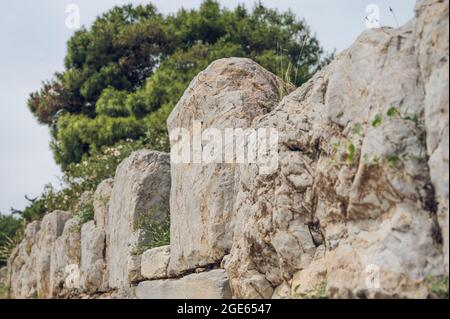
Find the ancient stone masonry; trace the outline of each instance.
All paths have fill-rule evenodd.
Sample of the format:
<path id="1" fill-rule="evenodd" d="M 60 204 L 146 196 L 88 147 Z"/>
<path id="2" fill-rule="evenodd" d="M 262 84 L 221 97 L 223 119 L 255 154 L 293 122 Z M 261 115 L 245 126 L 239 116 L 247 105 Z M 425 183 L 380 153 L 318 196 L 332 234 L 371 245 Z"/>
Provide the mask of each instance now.
<path id="1" fill-rule="evenodd" d="M 237 191 L 236 185 L 239 179 L 238 165 L 231 163 L 217 163 L 205 164 L 194 159 L 192 154 L 192 163 L 172 163 L 172 184 L 170 205 L 171 215 L 171 257 L 169 265 L 169 273 L 176 275 L 183 271 L 197 267 L 219 262 L 230 249 L 232 241 L 232 222 Z M 194 137 L 194 121 L 200 122 L 203 129 L 214 128 L 222 130 L 229 128 L 248 128 L 255 117 L 268 113 L 278 104 L 280 92 L 288 92 L 292 89 L 272 74 L 249 59 L 223 59 L 213 63 L 193 80 L 168 119 L 169 134 L 183 127 Z M 172 144 L 179 142 L 172 140 Z"/>
<path id="2" fill-rule="evenodd" d="M 275 129 L 278 135 L 276 170 L 265 174 L 260 163 L 206 162 L 191 157 L 189 162 L 172 162 L 169 154 L 146 150 L 135 152 L 118 166 L 114 179 L 102 182 L 92 196 L 95 219 L 82 225 L 79 218 L 67 212 L 52 212 L 27 226 L 24 238 L 9 260 L 7 280 L 11 296 L 15 298 L 228 298 L 414 298 L 437 297 L 430 287 L 430 281 L 448 277 L 449 239 L 449 142 L 448 119 L 449 104 L 448 49 L 449 0 L 419 0 L 417 4 L 415 17 L 403 27 L 367 30 L 346 50 L 302 87 L 295 89 L 251 60 L 238 58 L 222 59 L 214 62 L 194 79 L 167 121 L 172 145 L 177 145 L 176 132 L 182 128 L 191 136 L 196 134 L 196 121 L 205 129 Z M 170 216 L 170 245 L 155 248 L 147 230 L 149 224 L 165 220 Z"/>
<path id="3" fill-rule="evenodd" d="M 227 276 L 224 270 L 212 270 L 212 271 L 196 274 L 192 274 L 179 279 L 175 279 L 148 281 L 141 282 L 136 289 L 136 296 L 140 299 L 230 299 L 232 295 L 229 286 Z"/>
<path id="4" fill-rule="evenodd" d="M 448 1 L 419 1 L 415 19 L 400 29 L 377 29 L 364 32 L 352 47 L 341 54 L 327 67 L 306 84 L 285 98 L 274 111 L 254 121 L 254 127 L 276 127 L 280 133 L 279 170 L 271 176 L 261 176 L 253 164 L 240 170 L 241 179 L 235 207 L 236 217 L 233 244 L 230 255 L 226 257 L 226 265 L 234 296 L 248 298 L 270 298 L 276 287 L 293 284 L 292 293 L 300 296 L 323 285 L 328 297 L 427 297 L 426 277 L 448 274 L 448 223 Z M 373 273 L 375 280 L 368 280 Z"/>
<path id="5" fill-rule="evenodd" d="M 120 164 L 117 170 L 111 195 L 107 217 L 106 232 L 108 236 L 106 252 L 108 265 L 109 277 L 108 281 L 111 288 L 129 287 L 129 277 L 127 271 L 128 260 L 139 253 L 140 246 L 146 246 L 146 240 L 152 239 L 147 237 L 139 225 L 147 219 L 163 220 L 168 212 L 170 185 L 170 159 L 168 154 L 144 150 L 135 153 Z"/>
<path id="6" fill-rule="evenodd" d="M 128 298 L 135 297 L 130 288 L 135 279 L 130 280 L 128 261 L 140 260 L 139 250 L 144 247 L 148 239 L 139 227 L 141 218 L 164 219 L 168 213 L 170 184 L 170 170 L 169 155 L 152 151 L 142 150 L 134 153 L 119 166 L 114 180 L 107 180 L 100 184 L 93 197 L 94 220 L 81 224 L 81 220 L 67 212 L 54 212 L 46 215 L 42 221 L 29 224 L 25 232 L 25 238 L 11 257 L 9 262 L 11 295 L 15 298 L 93 297 Z M 142 278 L 139 265 L 137 279 Z"/>

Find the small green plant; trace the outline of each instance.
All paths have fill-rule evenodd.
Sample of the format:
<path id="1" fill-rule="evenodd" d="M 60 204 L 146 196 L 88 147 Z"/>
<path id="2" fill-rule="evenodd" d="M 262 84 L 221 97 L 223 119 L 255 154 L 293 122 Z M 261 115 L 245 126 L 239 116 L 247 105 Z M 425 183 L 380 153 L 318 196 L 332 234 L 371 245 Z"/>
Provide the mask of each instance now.
<path id="1" fill-rule="evenodd" d="M 298 290 L 300 287 L 300 285 L 297 285 L 294 289 L 294 297 L 300 299 L 327 299 L 327 294 L 326 289 L 327 285 L 327 281 L 326 277 L 323 281 L 318 284 L 312 289 L 309 290 L 305 292 L 300 292 L 299 294 Z"/>
<path id="2" fill-rule="evenodd" d="M 285 72 L 284 71 L 284 75 L 283 80 L 287 83 L 291 83 L 292 85 L 291 72 L 292 68 L 292 64 L 293 63 L 289 62 Z"/>
<path id="3" fill-rule="evenodd" d="M 398 107 L 392 106 L 387 110 L 386 115 L 389 119 L 395 119 L 397 118 L 405 120 L 414 122 L 418 127 L 420 125 L 419 120 L 417 116 L 413 114 L 410 114 L 402 113 Z M 376 127 L 380 126 L 383 120 L 383 115 L 381 114 L 377 114 L 372 121 L 372 127 Z"/>
<path id="4" fill-rule="evenodd" d="M 352 164 L 354 161 L 355 160 L 356 148 L 354 144 L 351 144 L 348 146 L 347 163 Z"/>
<path id="5" fill-rule="evenodd" d="M 390 107 L 392 108 L 389 108 L 387 112 L 387 116 L 390 118 L 393 118 L 399 115 L 400 113 L 399 109 L 395 107 Z"/>
<path id="6" fill-rule="evenodd" d="M 82 207 L 78 213 L 78 215 L 76 215 L 80 218 L 81 224 L 82 224 L 86 223 L 94 219 L 94 210 L 92 202 Z"/>
<path id="7" fill-rule="evenodd" d="M 163 216 L 154 213 L 155 210 L 151 210 L 146 214 L 142 214 L 135 225 L 136 229 L 141 229 L 143 232 L 143 237 L 138 248 L 138 253 L 140 254 L 149 249 L 164 246 L 170 244 L 170 213 L 165 211 Z"/>
<path id="8" fill-rule="evenodd" d="M 9 287 L 7 285 L 3 284 L 0 281 L 0 300 L 3 299 L 9 299 Z"/>
<path id="9" fill-rule="evenodd" d="M 427 280 L 429 287 L 429 292 L 433 298 L 449 299 L 449 276 L 447 275 L 445 276 L 428 276 Z"/>
<path id="10" fill-rule="evenodd" d="M 334 142 L 333 141 L 331 145 L 334 150 L 333 158 L 332 160 L 333 164 L 337 166 L 348 165 L 354 165 L 357 158 L 357 149 L 356 145 L 346 138 L 342 138 L 340 141 Z"/>
<path id="11" fill-rule="evenodd" d="M 404 120 L 408 120 L 413 122 L 417 125 L 419 125 L 419 120 L 417 116 L 415 115 L 405 115 L 403 118 Z"/>
<path id="12" fill-rule="evenodd" d="M 287 93 L 285 88 L 284 87 L 280 85 L 278 89 L 278 98 L 280 102 L 284 97 L 285 97 Z"/>
<path id="13" fill-rule="evenodd" d="M 281 72 L 283 81 L 288 85 L 296 86 L 292 83 L 291 72 L 292 74 L 292 63 L 289 62 L 289 63 L 287 66 L 286 70 L 281 69 L 283 70 L 279 71 Z M 279 85 L 278 92 L 278 97 L 280 101 L 289 93 L 288 90 L 287 86 L 283 85 Z"/>
<path id="14" fill-rule="evenodd" d="M 354 124 L 354 125 L 352 129 L 353 134 L 358 135 L 360 135 L 362 131 L 362 125 L 361 123 L 358 123 Z"/>
<path id="15" fill-rule="evenodd" d="M 381 114 L 377 114 L 372 121 L 372 126 L 376 128 L 377 127 L 379 127 L 382 123 L 383 119 Z"/>
<path id="16" fill-rule="evenodd" d="M 393 168 L 397 167 L 400 163 L 401 161 L 400 157 L 399 157 L 395 155 L 390 155 L 392 156 L 387 156 L 386 161 L 388 165 L 389 166 Z"/>
<path id="17" fill-rule="evenodd" d="M 341 144 L 340 142 L 334 142 L 331 144 L 334 149 L 336 149 L 340 148 Z"/>
<path id="18" fill-rule="evenodd" d="M 364 163 L 368 165 L 373 165 L 378 166 L 382 165 L 387 166 L 391 168 L 398 168 L 406 162 L 409 161 L 415 161 L 420 162 L 428 160 L 426 156 L 419 156 L 408 153 L 403 153 L 399 155 L 395 154 L 386 156 L 374 155 L 370 158 L 366 153 L 363 157 Z"/>

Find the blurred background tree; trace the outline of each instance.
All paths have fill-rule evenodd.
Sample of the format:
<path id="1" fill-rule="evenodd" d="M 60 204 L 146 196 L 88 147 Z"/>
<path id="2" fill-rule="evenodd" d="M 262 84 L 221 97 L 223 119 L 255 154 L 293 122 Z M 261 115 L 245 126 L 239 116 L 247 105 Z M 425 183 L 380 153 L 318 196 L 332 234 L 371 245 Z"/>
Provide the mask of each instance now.
<path id="1" fill-rule="evenodd" d="M 220 7 L 217 1 L 205 0 L 198 10 L 180 10 L 177 14 L 162 16 L 153 5 L 137 6 L 128 5 L 114 8 L 97 19 L 90 29 L 81 29 L 68 41 L 64 72 L 55 74 L 53 80 L 45 82 L 40 90 L 31 94 L 27 105 L 39 121 L 50 126 L 53 139 L 51 146 L 56 160 L 64 171 L 70 171 L 70 165 L 79 163 L 105 146 L 112 146 L 127 138 L 135 140 L 145 139 L 147 146 L 159 150 L 168 151 L 168 144 L 165 120 L 195 75 L 216 59 L 230 56 L 251 58 L 287 81 L 299 86 L 310 78 L 323 64 L 327 59 L 317 40 L 311 33 L 305 22 L 296 18 L 292 12 L 280 13 L 257 3 L 251 12 L 241 5 L 232 11 Z"/>

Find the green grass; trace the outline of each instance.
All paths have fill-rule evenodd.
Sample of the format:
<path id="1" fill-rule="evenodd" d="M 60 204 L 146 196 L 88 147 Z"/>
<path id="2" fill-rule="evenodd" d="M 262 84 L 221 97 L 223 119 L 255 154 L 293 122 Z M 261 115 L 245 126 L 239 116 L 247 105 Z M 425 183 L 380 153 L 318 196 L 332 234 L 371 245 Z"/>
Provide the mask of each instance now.
<path id="1" fill-rule="evenodd" d="M 386 161 L 389 167 L 393 168 L 397 167 L 400 163 L 401 161 L 400 157 L 399 157 L 395 155 L 390 155 L 392 156 L 387 156 Z"/>
<path id="2" fill-rule="evenodd" d="M 362 127 L 363 128 L 361 123 L 355 123 L 352 129 L 353 134 L 358 135 L 360 135 L 362 131 Z"/>
<path id="3" fill-rule="evenodd" d="M 398 116 L 400 113 L 399 109 L 395 107 L 391 107 L 387 112 L 387 116 L 391 118 Z"/>
<path id="4" fill-rule="evenodd" d="M 417 116 L 413 115 L 406 115 L 402 118 L 405 120 L 408 120 L 413 122 L 417 125 L 419 125 L 419 120 Z"/>
<path id="5" fill-rule="evenodd" d="M 90 203 L 81 208 L 81 209 L 78 213 L 78 218 L 79 216 L 81 223 L 79 224 L 83 224 L 88 222 L 92 220 L 94 220 L 94 210 L 93 205 L 94 204 Z"/>
<path id="6" fill-rule="evenodd" d="M 8 292 L 9 290 L 7 286 L 3 284 L 0 283 L 0 299 L 9 299 Z"/>
<path id="7" fill-rule="evenodd" d="M 350 164 L 352 164 L 354 161 L 355 160 L 356 148 L 354 144 L 350 144 L 348 147 L 347 162 Z"/>
<path id="8" fill-rule="evenodd" d="M 449 277 L 448 275 L 446 276 L 437 276 L 439 277 L 432 276 L 428 277 L 427 280 L 429 287 L 429 292 L 431 296 L 432 297 L 442 299 L 448 299 L 449 297 Z"/>
<path id="9" fill-rule="evenodd" d="M 376 128 L 377 127 L 379 127 L 382 123 L 383 119 L 381 114 L 377 114 L 372 121 L 372 126 Z"/>
<path id="10" fill-rule="evenodd" d="M 141 216 L 135 226 L 137 230 L 138 229 L 142 229 L 144 237 L 140 244 L 138 248 L 138 253 L 140 254 L 146 251 L 146 250 L 158 247 L 165 246 L 170 244 L 170 215 L 168 211 L 162 219 L 151 212 L 148 213 L 148 214 Z"/>
<path id="11" fill-rule="evenodd" d="M 324 279 L 323 281 L 318 284 L 312 289 L 309 290 L 305 292 L 299 293 L 297 292 L 301 285 L 297 285 L 294 289 L 294 298 L 301 299 L 327 299 L 327 294 L 326 290 L 327 284 L 327 279 Z"/>

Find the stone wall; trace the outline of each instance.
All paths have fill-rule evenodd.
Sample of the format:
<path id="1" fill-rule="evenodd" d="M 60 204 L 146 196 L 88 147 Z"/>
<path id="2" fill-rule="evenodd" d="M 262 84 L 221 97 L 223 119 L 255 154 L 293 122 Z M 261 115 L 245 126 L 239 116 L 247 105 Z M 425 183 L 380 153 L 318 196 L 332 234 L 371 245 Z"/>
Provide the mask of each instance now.
<path id="1" fill-rule="evenodd" d="M 353 45 L 304 85 L 296 90 L 251 60 L 235 58 L 217 60 L 195 78 L 168 119 L 173 155 L 144 150 L 136 152 L 119 165 L 114 179 L 102 182 L 93 196 L 94 220 L 84 224 L 67 212 L 54 212 L 27 226 L 24 239 L 9 259 L 7 279 L 12 297 L 19 298 L 220 298 L 413 298 L 438 297 L 430 288 L 430 281 L 438 282 L 448 275 L 448 196 L 448 111 L 449 107 L 448 54 L 448 0 L 421 0 L 417 2 L 415 18 L 403 27 L 374 29 L 364 32 Z M 276 168 L 267 172 L 259 162 L 236 163 L 237 158 L 215 158 L 207 163 L 191 154 L 186 162 L 174 162 L 181 142 L 177 133 L 183 130 L 192 138 L 201 128 L 222 131 L 236 128 L 249 131 L 272 129 L 277 131 Z M 170 245 L 152 248 L 147 230 L 149 223 L 163 221 L 170 214 Z M 236 142 L 220 144 L 225 149 L 241 144 L 248 151 L 252 146 L 247 133 Z M 202 148 L 207 140 L 190 146 Z M 221 138 L 211 134 L 210 139 L 216 141 Z"/>

